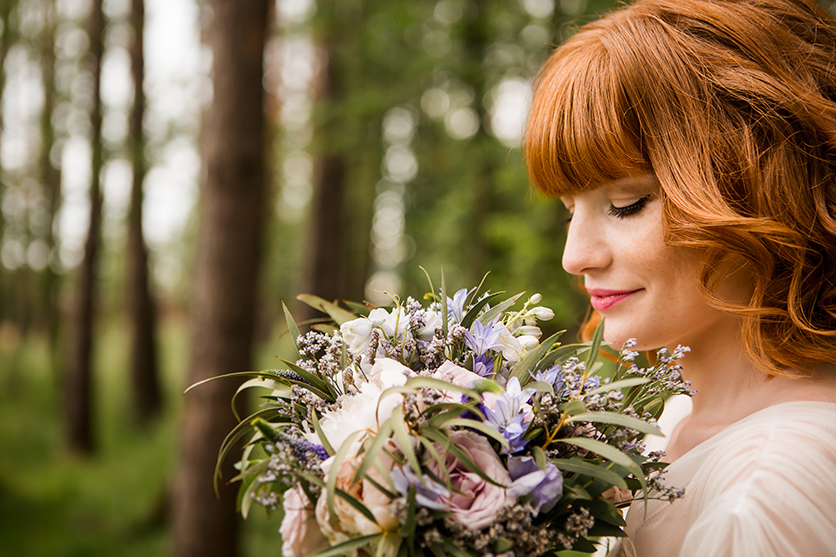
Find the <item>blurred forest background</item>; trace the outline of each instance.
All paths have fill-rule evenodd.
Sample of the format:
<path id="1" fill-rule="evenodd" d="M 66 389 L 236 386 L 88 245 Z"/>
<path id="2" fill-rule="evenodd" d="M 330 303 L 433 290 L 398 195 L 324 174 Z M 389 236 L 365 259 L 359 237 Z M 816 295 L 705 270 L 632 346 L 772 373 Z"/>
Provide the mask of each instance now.
<path id="1" fill-rule="evenodd" d="M 559 203 L 530 192 L 519 143 L 532 79 L 548 52 L 588 19 L 611 8 L 611 0 L 203 0 L 0 0 L 0 554 L 12 556 L 258 556 L 279 554 L 279 517 L 256 512 L 245 525 L 235 514 L 235 487 L 213 494 L 212 472 L 220 442 L 234 424 L 229 402 L 238 385 L 232 380 L 215 382 L 183 395 L 186 386 L 207 377 L 238 370 L 269 368 L 290 346 L 280 304 L 285 301 L 300 322 L 317 316 L 294 300 L 297 293 L 387 303 L 383 291 L 419 297 L 428 289 L 419 264 L 437 278 L 442 264 L 450 290 L 476 285 L 488 270 L 488 288 L 541 293 L 557 314 L 551 328 L 576 330 L 586 305 L 560 267 L 563 226 Z"/>

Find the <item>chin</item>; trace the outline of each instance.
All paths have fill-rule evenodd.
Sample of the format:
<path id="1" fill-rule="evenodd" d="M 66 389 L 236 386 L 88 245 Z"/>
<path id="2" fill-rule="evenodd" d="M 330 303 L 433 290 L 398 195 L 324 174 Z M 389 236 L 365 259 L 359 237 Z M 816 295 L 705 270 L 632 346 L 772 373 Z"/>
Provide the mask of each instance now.
<path id="1" fill-rule="evenodd" d="M 639 327 L 627 327 L 614 322 L 605 321 L 604 340 L 609 343 L 610 347 L 616 351 L 620 351 L 625 342 L 630 339 L 635 339 L 638 344 L 631 350 L 646 351 L 655 350 L 668 344 L 660 339 L 659 335 L 654 332 L 645 330 Z"/>

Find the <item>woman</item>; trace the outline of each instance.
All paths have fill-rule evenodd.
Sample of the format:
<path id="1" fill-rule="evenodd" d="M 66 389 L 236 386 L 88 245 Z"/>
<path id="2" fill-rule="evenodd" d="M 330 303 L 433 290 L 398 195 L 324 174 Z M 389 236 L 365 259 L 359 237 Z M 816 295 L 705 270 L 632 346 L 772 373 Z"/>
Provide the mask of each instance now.
<path id="1" fill-rule="evenodd" d="M 635 336 L 644 350 L 683 343 L 693 349 L 684 362 L 686 375 L 697 391 L 690 416 L 680 422 L 668 445 L 667 483 L 686 488 L 686 497 L 674 503 L 634 503 L 627 516 L 629 536 L 614 553 L 641 556 L 836 555 L 836 270 L 836 23 L 812 0 L 640 0 L 582 28 L 547 60 L 536 83 L 525 141 L 529 177 L 542 192 L 562 198 L 571 215 L 563 261 L 566 271 L 583 277 L 593 308 L 605 317 L 605 338 L 616 346 Z"/>

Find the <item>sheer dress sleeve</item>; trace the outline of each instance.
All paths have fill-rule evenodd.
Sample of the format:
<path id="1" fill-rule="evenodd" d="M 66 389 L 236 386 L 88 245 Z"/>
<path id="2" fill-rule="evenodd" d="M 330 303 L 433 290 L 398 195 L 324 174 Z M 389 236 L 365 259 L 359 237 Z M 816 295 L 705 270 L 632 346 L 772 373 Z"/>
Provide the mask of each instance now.
<path id="1" fill-rule="evenodd" d="M 794 557 L 806 557 L 836 555 L 836 404 L 813 402 L 794 402 L 777 405 L 757 413 L 730 427 L 685 455 L 669 467 L 668 484 L 686 488 L 685 497 L 672 504 L 655 502 L 645 511 L 642 505 L 633 505 L 627 519 L 630 538 L 622 554 L 646 557 L 678 555 L 682 557 Z"/>

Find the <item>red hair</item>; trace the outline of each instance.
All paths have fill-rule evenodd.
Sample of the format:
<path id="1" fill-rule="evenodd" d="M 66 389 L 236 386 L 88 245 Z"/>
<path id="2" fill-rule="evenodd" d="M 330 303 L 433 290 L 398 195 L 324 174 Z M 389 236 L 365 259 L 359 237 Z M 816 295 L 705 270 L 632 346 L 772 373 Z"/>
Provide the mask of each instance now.
<path id="1" fill-rule="evenodd" d="M 580 191 L 639 172 L 653 172 L 661 187 L 667 244 L 703 249 L 706 256 L 699 283 L 709 304 L 741 317 L 742 342 L 749 357 L 768 374 L 791 374 L 836 361 L 836 23 L 812 0 L 640 0 L 583 27 L 548 59 L 537 78 L 524 144 L 529 176 L 536 187 L 551 197 Z M 754 291 L 747 304 L 733 304 L 715 294 L 724 277 L 742 266 L 753 276 Z"/>

